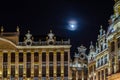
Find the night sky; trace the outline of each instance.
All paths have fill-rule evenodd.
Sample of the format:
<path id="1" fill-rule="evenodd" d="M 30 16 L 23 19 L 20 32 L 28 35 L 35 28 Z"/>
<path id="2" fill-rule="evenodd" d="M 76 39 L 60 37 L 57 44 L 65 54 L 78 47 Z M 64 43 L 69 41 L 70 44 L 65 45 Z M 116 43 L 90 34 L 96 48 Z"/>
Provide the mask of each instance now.
<path id="1" fill-rule="evenodd" d="M 49 31 L 51 28 L 57 37 L 58 36 L 62 38 L 66 38 L 66 39 L 70 38 L 71 40 L 72 47 L 71 52 L 72 52 L 76 51 L 76 47 L 80 46 L 80 44 L 82 44 L 89 48 L 90 42 L 90 41 L 96 42 L 99 31 L 100 25 L 103 25 L 103 27 L 106 31 L 108 27 L 108 22 L 110 15 L 114 14 L 113 13 L 113 10 L 114 0 L 38 0 L 40 1 L 32 0 L 17 1 L 19 0 L 14 1 L 10 0 L 9 1 L 3 0 L 5 1 L 0 1 L 0 26 L 4 25 L 5 31 L 16 31 L 16 26 L 19 26 L 20 28 L 21 35 L 23 35 L 28 32 L 26 31 L 29 30 L 30 30 L 33 35 L 33 36 L 40 35 L 46 35 Z M 67 29 L 69 19 L 70 20 L 73 19 L 77 21 L 78 22 L 77 26 L 78 26 L 77 30 L 73 31 L 71 31 Z"/>

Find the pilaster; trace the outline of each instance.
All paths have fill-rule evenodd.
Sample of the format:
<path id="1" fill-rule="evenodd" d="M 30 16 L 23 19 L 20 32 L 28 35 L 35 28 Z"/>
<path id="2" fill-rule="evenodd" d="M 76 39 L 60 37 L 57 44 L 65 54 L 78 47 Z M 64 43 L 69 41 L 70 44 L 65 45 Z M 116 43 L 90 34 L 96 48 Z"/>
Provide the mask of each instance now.
<path id="1" fill-rule="evenodd" d="M 0 67 L 0 80 L 2 80 L 3 72 L 3 54 L 1 50 L 0 53 L 0 64 L 1 62 Z"/>
<path id="2" fill-rule="evenodd" d="M 43 52 L 39 51 L 39 80 L 42 80 L 42 53 Z"/>
<path id="3" fill-rule="evenodd" d="M 18 75 L 19 69 L 18 71 L 19 68 L 18 67 L 19 63 L 18 62 L 19 56 L 17 51 L 16 50 L 15 57 L 15 80 L 18 80 Z"/>
<path id="4" fill-rule="evenodd" d="M 26 60 L 27 62 L 26 56 L 26 52 L 23 52 L 23 65 L 24 63 L 23 68 L 23 80 L 26 80 Z"/>
<path id="5" fill-rule="evenodd" d="M 53 59 L 54 63 L 53 61 L 54 72 L 54 80 L 58 80 L 56 79 L 57 77 L 57 62 L 56 51 L 54 51 L 54 58 L 53 56 L 54 60 Z"/>
<path id="6" fill-rule="evenodd" d="M 34 52 L 31 52 L 31 79 L 35 78 L 34 77 Z"/>
<path id="7" fill-rule="evenodd" d="M 64 51 L 62 49 L 61 54 L 61 76 L 62 80 L 64 80 Z"/>
<path id="8" fill-rule="evenodd" d="M 78 77 L 78 71 L 76 69 L 76 80 L 78 80 L 79 75 Z"/>
<path id="9" fill-rule="evenodd" d="M 7 62 L 8 70 L 7 69 L 8 72 L 8 76 L 7 74 L 8 79 L 10 79 L 11 71 L 11 55 L 9 51 L 8 54 L 8 62 L 7 60 L 8 64 Z"/>
<path id="10" fill-rule="evenodd" d="M 45 80 L 49 80 L 49 51 L 47 51 L 46 54 L 46 77 L 47 79 Z"/>
<path id="11" fill-rule="evenodd" d="M 84 80 L 84 71 L 82 69 L 82 80 Z"/>
<path id="12" fill-rule="evenodd" d="M 68 53 L 68 76 L 69 80 L 71 80 L 72 76 L 72 74 L 70 68 L 70 59 L 71 61 L 70 56 L 70 51 L 69 49 L 67 55 Z"/>

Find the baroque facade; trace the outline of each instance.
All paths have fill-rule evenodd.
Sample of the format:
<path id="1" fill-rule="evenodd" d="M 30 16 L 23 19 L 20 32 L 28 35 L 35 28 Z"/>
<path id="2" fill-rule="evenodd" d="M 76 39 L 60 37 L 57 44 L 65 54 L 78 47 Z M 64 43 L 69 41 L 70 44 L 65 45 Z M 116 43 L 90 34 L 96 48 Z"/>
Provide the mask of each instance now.
<path id="1" fill-rule="evenodd" d="M 20 32 L 18 26 L 17 28 L 17 32 L 4 32 L 4 28 L 2 27 L 1 26 L 0 41 L 0 80 L 68 80 L 70 77 L 70 66 L 69 68 L 70 62 L 70 47 L 71 47 L 69 39 L 65 41 L 61 40 L 62 41 L 57 41 L 55 35 L 54 35 L 51 30 L 50 32 L 44 41 L 43 40 L 35 41 L 34 40 L 32 36 L 32 33 L 31 35 L 29 30 L 27 34 L 26 34 L 23 42 L 19 42 L 19 36 Z"/>
<path id="2" fill-rule="evenodd" d="M 110 17 L 108 30 L 106 31 L 104 30 L 102 26 L 100 26 L 100 30 L 95 47 L 91 41 L 90 45 L 88 53 L 89 52 L 87 55 L 87 48 L 82 45 L 76 49 L 79 51 L 75 53 L 74 58 L 75 59 L 71 60 L 70 55 L 70 47 L 71 49 L 70 41 L 69 39 L 65 41 L 63 40 L 58 40 L 52 32 L 51 29 L 47 36 L 44 40 L 38 39 L 40 40 L 35 41 L 30 31 L 25 35 L 24 40 L 23 42 L 19 42 L 19 38 L 20 34 L 19 27 L 17 27 L 17 31 L 15 32 L 4 32 L 4 28 L 2 27 L 1 26 L 0 39 L 0 80 L 120 80 L 120 0 L 115 0 L 114 10 L 114 14 Z"/>
<path id="3" fill-rule="evenodd" d="M 89 52 L 87 56 L 87 59 L 85 59 L 86 55 L 85 55 L 86 53 L 84 52 L 84 60 L 83 57 L 83 56 L 81 56 L 83 53 L 81 53 L 78 49 L 78 53 L 76 54 L 75 55 L 74 61 L 71 62 L 71 65 L 70 65 L 73 76 L 73 80 L 120 80 L 120 0 L 115 0 L 114 10 L 114 14 L 110 17 L 108 30 L 107 31 L 103 30 L 102 26 L 100 26 L 100 32 L 97 39 L 96 46 L 94 46 L 92 42 L 89 48 Z M 81 64 L 81 57 L 83 60 Z M 87 71 L 84 70 L 86 67 L 87 69 Z M 85 74 L 82 73 L 83 70 L 84 72 Z M 87 64 L 87 67 L 86 66 L 85 64 Z M 85 62 L 86 60 L 87 62 L 87 63 Z M 85 78 L 86 76 L 87 78 L 87 79 Z"/>

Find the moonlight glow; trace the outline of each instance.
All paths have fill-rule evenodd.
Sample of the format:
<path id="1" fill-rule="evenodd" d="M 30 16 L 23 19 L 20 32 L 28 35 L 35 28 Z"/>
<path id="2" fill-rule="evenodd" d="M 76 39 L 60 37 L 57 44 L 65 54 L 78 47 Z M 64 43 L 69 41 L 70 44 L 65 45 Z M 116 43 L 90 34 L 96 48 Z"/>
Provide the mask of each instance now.
<path id="1" fill-rule="evenodd" d="M 77 28 L 77 22 L 74 20 L 72 20 L 68 22 L 68 29 L 72 31 L 76 30 Z"/>

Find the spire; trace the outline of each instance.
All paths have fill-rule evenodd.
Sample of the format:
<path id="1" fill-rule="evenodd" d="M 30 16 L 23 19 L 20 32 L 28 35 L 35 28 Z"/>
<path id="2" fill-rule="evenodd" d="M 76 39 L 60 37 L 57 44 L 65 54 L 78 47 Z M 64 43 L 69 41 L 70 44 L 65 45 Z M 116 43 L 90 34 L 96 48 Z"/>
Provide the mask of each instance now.
<path id="1" fill-rule="evenodd" d="M 3 26 L 1 26 L 1 32 L 5 31 L 4 30 Z"/>
<path id="2" fill-rule="evenodd" d="M 103 34 L 103 26 L 101 24 L 100 29 L 100 36 L 104 35 Z"/>
<path id="3" fill-rule="evenodd" d="M 50 30 L 50 33 L 52 33 L 52 30 Z"/>
<path id="4" fill-rule="evenodd" d="M 17 26 L 16 31 L 19 32 L 19 26 Z"/>
<path id="5" fill-rule="evenodd" d="M 29 32 L 25 35 L 28 40 L 30 40 L 32 36 L 30 33 L 30 30 L 27 31 Z"/>
<path id="6" fill-rule="evenodd" d="M 92 40 L 91 43 L 89 50 L 90 48 L 90 51 L 94 51 L 95 50 L 93 44 Z"/>
<path id="7" fill-rule="evenodd" d="M 81 45 L 81 46 L 77 48 L 79 53 L 85 53 L 87 49 L 85 46 Z"/>
<path id="8" fill-rule="evenodd" d="M 48 38 L 51 39 L 55 38 L 54 37 L 54 34 L 53 34 L 51 29 L 49 35 L 48 33 Z"/>

